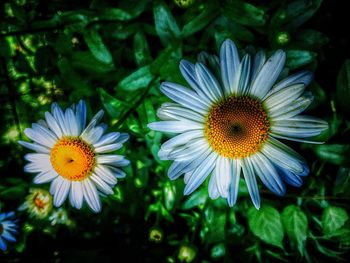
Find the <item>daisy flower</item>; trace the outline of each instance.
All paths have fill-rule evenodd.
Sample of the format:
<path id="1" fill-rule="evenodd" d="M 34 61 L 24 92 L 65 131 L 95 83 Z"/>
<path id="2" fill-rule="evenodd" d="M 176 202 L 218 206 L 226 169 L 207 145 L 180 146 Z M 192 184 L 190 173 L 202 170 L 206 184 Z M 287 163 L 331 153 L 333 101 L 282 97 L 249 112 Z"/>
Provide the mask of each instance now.
<path id="1" fill-rule="evenodd" d="M 280 197 L 285 194 L 285 183 L 298 187 L 302 184 L 302 178 L 309 173 L 309 168 L 301 156 L 278 139 L 282 139 L 301 142 L 319 143 L 308 138 L 319 134 L 328 127 L 327 123 L 320 119 L 299 114 L 311 104 L 313 96 L 304 89 L 312 81 L 312 75 L 305 71 L 297 73 L 275 83 L 284 67 L 286 56 L 282 50 L 277 50 L 268 60 L 261 50 L 253 58 L 247 53 L 241 61 L 236 46 L 232 41 L 227 40 L 221 45 L 220 58 L 203 53 L 199 55 L 199 63 L 193 64 L 183 59 L 180 63 L 180 69 L 190 88 L 173 83 L 165 82 L 161 84 L 161 91 L 176 103 L 164 103 L 158 111 L 157 116 L 164 121 L 150 123 L 148 128 L 158 131 L 178 134 L 160 146 L 159 157 L 163 160 L 174 160 L 168 171 L 168 176 L 173 180 L 184 174 L 185 187 L 184 194 L 189 195 L 194 191 L 210 176 L 208 188 L 209 196 L 214 199 L 220 196 L 227 199 L 229 205 L 233 206 L 237 199 L 239 180 L 243 176 L 254 206 L 258 209 L 260 205 L 260 198 L 256 176 L 267 188 Z"/>
<path id="2" fill-rule="evenodd" d="M 37 123 L 32 123 L 32 128 L 28 128 L 23 131 L 34 143 L 19 141 L 19 144 L 37 152 L 25 155 L 25 159 L 30 162 L 24 168 L 25 172 L 38 173 L 34 179 L 34 183 L 38 184 L 51 182 L 50 188 L 50 192 L 53 196 L 53 202 L 56 207 L 60 207 L 69 195 L 70 204 L 79 210 L 85 200 L 89 207 L 95 212 L 101 211 L 101 202 L 99 194 L 108 195 L 113 193 L 112 187 L 117 183 L 117 179 L 125 177 L 125 173 L 118 167 L 129 165 L 129 161 L 124 158 L 124 156 L 113 154 L 108 154 L 121 148 L 124 142 L 128 140 L 129 136 L 125 133 L 113 132 L 106 134 L 107 124 L 99 123 L 103 115 L 103 110 L 99 111 L 92 119 L 88 125 L 86 125 L 86 117 L 87 113 L 85 101 L 80 101 L 77 106 L 73 105 L 64 111 L 55 103 L 52 104 L 51 112 L 45 112 L 45 121 L 41 120 Z"/>
<path id="3" fill-rule="evenodd" d="M 51 194 L 47 191 L 42 189 L 30 189 L 30 194 L 26 197 L 26 201 L 19 207 L 19 210 L 27 210 L 31 216 L 36 217 L 41 219 L 44 218 L 51 212 L 52 208 L 52 198 Z"/>
<path id="4" fill-rule="evenodd" d="M 15 242 L 16 240 L 14 236 L 17 232 L 17 228 L 16 220 L 13 219 L 14 215 L 14 212 L 10 212 L 6 213 L 1 213 L 0 216 L 0 249 L 4 251 L 8 248 L 6 242 Z"/>

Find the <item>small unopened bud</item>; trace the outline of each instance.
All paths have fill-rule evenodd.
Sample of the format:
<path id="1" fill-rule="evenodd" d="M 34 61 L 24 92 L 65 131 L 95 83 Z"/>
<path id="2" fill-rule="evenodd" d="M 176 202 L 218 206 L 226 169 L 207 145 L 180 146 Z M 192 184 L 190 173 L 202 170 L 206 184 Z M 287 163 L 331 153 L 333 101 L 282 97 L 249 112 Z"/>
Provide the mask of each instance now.
<path id="1" fill-rule="evenodd" d="M 149 234 L 149 240 L 152 242 L 156 243 L 160 243 L 162 241 L 163 237 L 163 233 L 161 229 L 156 227 L 154 227 L 150 229 Z"/>

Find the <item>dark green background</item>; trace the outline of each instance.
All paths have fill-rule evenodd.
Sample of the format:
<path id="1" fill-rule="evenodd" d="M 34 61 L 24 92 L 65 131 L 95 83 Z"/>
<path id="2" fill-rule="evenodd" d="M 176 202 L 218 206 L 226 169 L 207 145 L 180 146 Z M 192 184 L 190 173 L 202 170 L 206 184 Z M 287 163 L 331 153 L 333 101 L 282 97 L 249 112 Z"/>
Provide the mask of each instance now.
<path id="1" fill-rule="evenodd" d="M 64 225 L 52 226 L 47 219 L 39 220 L 30 218 L 27 213 L 17 211 L 20 229 L 17 243 L 10 245 L 7 253 L 0 252 L 0 262 L 15 262 L 33 259 L 37 262 L 141 262 L 178 262 L 180 247 L 186 246 L 193 250 L 196 262 L 257 262 L 293 261 L 324 262 L 345 261 L 350 247 L 350 225 L 348 220 L 350 175 L 350 102 L 349 19 L 348 8 L 339 1 L 302 0 L 290 1 L 195 1 L 187 8 L 181 8 L 172 1 L 131 0 L 109 1 L 72 1 L 6 0 L 0 2 L 0 85 L 1 135 L 0 164 L 0 211 L 16 210 L 23 202 L 32 184 L 33 175 L 23 172 L 25 150 L 16 143 L 25 137 L 22 130 L 45 116 L 44 112 L 50 109 L 51 102 L 56 101 L 64 108 L 83 98 L 88 102 L 90 116 L 103 107 L 107 113 L 103 120 L 110 125 L 110 130 L 120 130 L 130 133 L 131 137 L 121 152 L 131 160 L 126 179 L 118 183 L 115 195 L 103 199 L 103 212 L 95 215 L 85 208 L 80 211 L 71 208 L 67 201 L 64 205 L 74 225 L 70 228 Z M 274 196 L 261 185 L 262 207 L 258 213 L 253 207 L 243 181 L 240 188 L 238 204 L 230 209 L 224 200 L 211 201 L 207 197 L 207 185 L 203 186 L 189 197 L 183 197 L 183 179 L 172 182 L 165 176 L 170 163 L 158 160 L 157 151 L 167 136 L 150 131 L 146 124 L 157 119 L 155 111 L 167 99 L 159 91 L 159 83 L 165 80 L 185 84 L 178 69 L 179 59 L 184 58 L 194 61 L 199 52 L 206 51 L 217 55 L 221 43 L 226 37 L 234 40 L 240 49 L 249 52 L 263 48 L 269 53 L 281 47 L 287 52 L 287 66 L 284 75 L 303 69 L 315 72 L 315 81 L 307 88 L 315 94 L 315 101 L 307 113 L 326 119 L 331 128 L 319 137 L 327 143 L 320 146 L 292 143 L 288 143 L 308 160 L 311 171 L 300 190 L 289 186 L 285 197 Z M 161 242 L 154 242 L 149 234 L 153 227 L 162 232 Z M 282 34 L 288 34 L 287 42 L 279 40 Z M 38 187 L 49 189 L 47 184 Z"/>

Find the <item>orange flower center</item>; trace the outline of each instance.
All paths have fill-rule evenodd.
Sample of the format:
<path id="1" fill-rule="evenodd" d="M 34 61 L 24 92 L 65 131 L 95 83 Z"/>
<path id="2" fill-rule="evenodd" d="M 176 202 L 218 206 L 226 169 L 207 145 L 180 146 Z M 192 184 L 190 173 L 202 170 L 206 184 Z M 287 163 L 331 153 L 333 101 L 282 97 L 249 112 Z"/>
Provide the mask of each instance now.
<path id="1" fill-rule="evenodd" d="M 42 196 L 39 195 L 41 194 L 36 194 L 34 197 L 34 203 L 36 207 L 40 209 L 44 209 L 47 203 L 48 202 L 44 200 L 43 201 Z"/>
<path id="2" fill-rule="evenodd" d="M 84 179 L 90 175 L 95 165 L 95 154 L 91 146 L 81 139 L 76 137 L 65 137 L 57 141 L 57 142 L 51 150 L 50 159 L 53 167 L 57 172 L 61 176 L 71 181 L 79 181 Z"/>
<path id="3" fill-rule="evenodd" d="M 213 105 L 208 114 L 205 127 L 205 135 L 211 147 L 222 156 L 234 159 L 247 157 L 258 151 L 268 137 L 270 124 L 266 113 L 260 101 L 254 98 L 246 96 L 241 96 L 239 97 L 229 97 Z"/>

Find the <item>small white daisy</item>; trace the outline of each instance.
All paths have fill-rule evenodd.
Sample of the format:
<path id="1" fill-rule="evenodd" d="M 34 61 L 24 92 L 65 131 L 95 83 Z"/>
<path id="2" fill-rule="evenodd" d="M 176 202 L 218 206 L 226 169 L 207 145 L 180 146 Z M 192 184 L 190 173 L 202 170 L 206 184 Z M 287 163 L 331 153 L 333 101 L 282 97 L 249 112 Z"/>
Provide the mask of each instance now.
<path id="1" fill-rule="evenodd" d="M 41 120 L 37 123 L 33 123 L 31 128 L 27 128 L 24 132 L 34 143 L 19 141 L 20 144 L 37 152 L 25 155 L 25 159 L 31 162 L 24 167 L 25 172 L 39 173 L 34 179 L 34 183 L 38 184 L 51 182 L 50 192 L 53 196 L 55 206 L 60 207 L 69 194 L 70 204 L 77 209 L 81 209 L 84 199 L 94 212 L 99 212 L 101 209 L 101 202 L 98 193 L 108 195 L 113 193 L 112 187 L 117 183 L 117 179 L 125 177 L 125 173 L 117 167 L 129 165 L 129 161 L 124 158 L 124 156 L 113 154 L 106 154 L 115 151 L 121 148 L 124 142 L 128 140 L 129 136 L 125 133 L 113 132 L 105 134 L 107 128 L 107 124 L 99 123 L 103 115 L 103 110 L 99 111 L 92 119 L 90 123 L 86 126 L 86 117 L 87 113 L 85 101 L 80 101 L 77 106 L 73 105 L 64 111 L 55 103 L 53 103 L 51 112 L 45 112 L 45 121 Z"/>
<path id="2" fill-rule="evenodd" d="M 17 234 L 18 225 L 17 227 L 16 221 L 13 218 L 15 214 L 13 213 L 15 212 L 10 212 L 6 213 L 1 213 L 0 216 L 0 249 L 4 251 L 8 248 L 6 242 L 15 242 L 17 238 L 13 237 Z"/>
<path id="3" fill-rule="evenodd" d="M 283 139 L 302 142 L 318 143 L 307 138 L 317 135 L 328 127 L 327 123 L 320 119 L 299 114 L 309 106 L 314 97 L 304 89 L 312 81 L 312 75 L 304 71 L 290 76 L 275 84 L 284 66 L 286 57 L 284 51 L 278 50 L 267 61 L 264 52 L 258 52 L 253 59 L 247 53 L 241 61 L 236 47 L 232 41 L 227 40 L 221 45 L 220 58 L 203 53 L 199 55 L 199 61 L 196 65 L 182 59 L 180 69 L 183 76 L 190 85 L 190 89 L 174 83 L 164 82 L 161 86 L 161 91 L 176 103 L 163 103 L 157 114 L 163 121 L 150 123 L 149 128 L 158 131 L 179 134 L 163 144 L 159 152 L 159 157 L 164 160 L 173 160 L 167 175 L 173 180 L 184 174 L 185 187 L 184 194 L 188 195 L 198 188 L 210 173 L 209 188 L 209 196 L 214 199 L 220 196 L 227 199 L 230 207 L 236 203 L 239 179 L 243 176 L 255 208 L 260 208 L 260 198 L 256 176 L 258 176 L 265 186 L 277 195 L 285 194 L 284 182 L 297 187 L 302 184 L 302 177 L 307 175 L 309 171 L 308 166 L 300 155 L 277 139 Z"/>
<path id="4" fill-rule="evenodd" d="M 43 189 L 39 189 L 38 188 L 34 189 L 30 189 L 30 194 L 26 197 L 26 201 L 18 208 L 22 211 L 26 209 L 30 216 L 35 217 L 41 219 L 45 218 L 51 211 L 52 207 L 52 198 L 51 194 L 47 191 Z"/>

